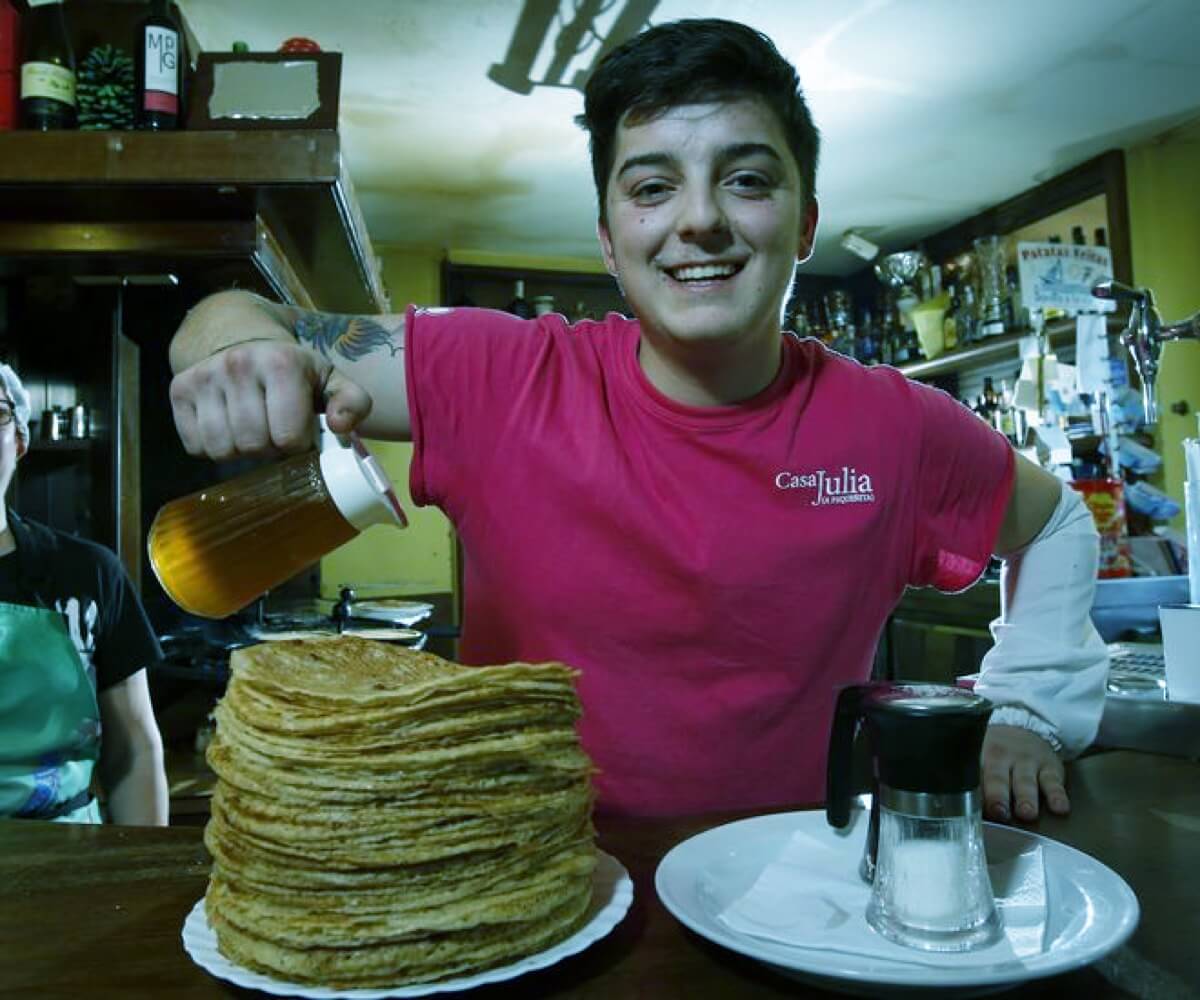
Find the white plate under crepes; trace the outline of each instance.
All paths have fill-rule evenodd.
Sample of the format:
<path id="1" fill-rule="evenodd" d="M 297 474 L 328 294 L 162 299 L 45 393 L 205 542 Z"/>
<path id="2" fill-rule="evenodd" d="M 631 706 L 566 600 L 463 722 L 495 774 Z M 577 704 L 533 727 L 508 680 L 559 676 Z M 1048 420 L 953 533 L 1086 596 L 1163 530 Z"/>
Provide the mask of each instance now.
<path id="1" fill-rule="evenodd" d="M 665 907 L 689 929 L 715 943 L 765 963 L 822 988 L 871 996 L 890 994 L 970 994 L 995 991 L 1028 980 L 1057 974 L 1090 964 L 1122 944 L 1136 928 L 1140 909 L 1133 891 L 1115 872 L 1078 850 L 1033 833 L 988 823 L 983 826 L 988 855 L 1013 855 L 1040 845 L 1045 868 L 1046 916 L 1043 951 L 1017 960 L 980 965 L 953 953 L 938 957 L 933 965 L 924 952 L 919 963 L 897 962 L 881 948 L 880 955 L 862 955 L 787 944 L 733 931 L 718 917 L 750 888 L 798 830 L 830 846 L 851 870 L 856 869 L 862 854 L 866 823 L 858 823 L 848 836 L 829 827 L 823 812 L 809 811 L 755 817 L 711 829 L 677 845 L 664 858 L 656 871 L 655 888 Z"/>
<path id="2" fill-rule="evenodd" d="M 240 986 L 279 996 L 293 996 L 324 1000 L 328 998 L 352 998 L 356 1000 L 372 1000 L 376 998 L 406 998 L 461 991 L 508 980 L 552 965 L 583 951 L 610 932 L 622 919 L 632 903 L 633 885 L 628 873 L 618 860 L 603 852 L 598 852 L 598 864 L 593 877 L 593 894 L 584 925 L 570 937 L 547 949 L 504 966 L 489 969 L 472 975 L 430 983 L 391 987 L 338 989 L 290 983 L 248 969 L 229 960 L 218 951 L 215 935 L 208 923 L 203 898 L 196 903 L 186 918 L 182 932 L 184 948 L 193 960 L 212 975 Z"/>

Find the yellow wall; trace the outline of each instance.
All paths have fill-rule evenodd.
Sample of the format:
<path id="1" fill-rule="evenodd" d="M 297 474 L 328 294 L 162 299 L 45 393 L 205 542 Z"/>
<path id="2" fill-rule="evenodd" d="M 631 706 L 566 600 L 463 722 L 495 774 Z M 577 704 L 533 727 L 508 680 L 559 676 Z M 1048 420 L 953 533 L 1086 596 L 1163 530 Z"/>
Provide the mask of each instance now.
<path id="1" fill-rule="evenodd" d="M 1153 288 L 1162 318 L 1170 323 L 1200 309 L 1200 119 L 1126 151 L 1134 279 L 1137 285 Z M 1200 341 L 1168 343 L 1162 352 L 1158 385 L 1160 416 L 1156 443 L 1165 461 L 1160 486 L 1182 504 L 1183 461 L 1182 438 L 1197 436 L 1197 412 L 1200 407 Z M 1169 407 L 1180 401 L 1187 402 L 1187 415 L 1174 414 Z M 1182 531 L 1184 526 L 1182 514 L 1172 524 Z"/>
<path id="2" fill-rule="evenodd" d="M 368 443 L 393 481 L 409 521 L 408 529 L 400 530 L 387 526 L 374 526 L 324 559 L 321 566 L 322 596 L 335 597 L 340 586 L 348 584 L 372 587 L 368 592 L 381 597 L 384 590 L 394 595 L 447 593 L 452 591 L 451 555 L 453 548 L 453 532 L 445 516 L 434 507 L 415 508 L 408 490 L 408 474 L 412 448 L 411 444 L 373 441 Z M 381 248 L 382 274 L 394 310 L 402 311 L 408 303 L 436 304 L 440 302 L 440 260 L 437 255 L 405 252 Z"/>

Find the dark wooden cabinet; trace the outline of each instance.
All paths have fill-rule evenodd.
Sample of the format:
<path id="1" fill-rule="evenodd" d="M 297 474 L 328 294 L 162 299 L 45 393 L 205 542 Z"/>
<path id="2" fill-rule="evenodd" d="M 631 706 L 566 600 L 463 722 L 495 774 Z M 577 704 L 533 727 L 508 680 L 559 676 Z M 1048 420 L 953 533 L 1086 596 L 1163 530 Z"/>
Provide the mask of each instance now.
<path id="1" fill-rule="evenodd" d="M 389 308 L 376 261 L 344 170 L 337 132 L 292 130 L 275 132 L 0 132 L 0 286 L 3 290 L 0 353 L 16 366 L 34 393 L 35 417 L 51 404 L 84 403 L 93 418 L 86 442 L 43 442 L 41 426 L 34 427 L 34 446 L 20 465 L 13 500 L 15 509 L 114 548 L 139 584 L 152 619 L 166 601 L 144 561 L 145 536 L 153 513 L 164 501 L 239 472 L 245 463 L 218 466 L 186 456 L 175 435 L 167 393 L 170 376 L 166 347 L 188 308 L 211 291 L 232 287 L 247 288 L 284 302 L 339 312 L 378 313 Z"/>

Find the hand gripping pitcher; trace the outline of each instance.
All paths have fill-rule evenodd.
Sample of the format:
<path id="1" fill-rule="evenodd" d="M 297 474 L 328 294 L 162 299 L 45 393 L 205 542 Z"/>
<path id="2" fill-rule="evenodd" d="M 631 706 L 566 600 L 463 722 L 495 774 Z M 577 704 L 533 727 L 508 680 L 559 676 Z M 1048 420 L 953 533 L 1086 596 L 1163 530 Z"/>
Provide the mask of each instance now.
<path id="1" fill-rule="evenodd" d="M 228 481 L 169 502 L 158 513 L 149 532 L 149 558 L 157 578 L 170 598 L 186 612 L 202 617 L 221 618 L 238 611 L 275 586 L 286 581 L 373 524 L 407 524 L 388 477 L 355 433 L 342 438 L 323 430 L 321 449 L 262 466 Z"/>
<path id="2" fill-rule="evenodd" d="M 984 852 L 980 790 L 980 754 L 992 703 L 966 689 L 933 684 L 876 683 L 846 687 L 839 694 L 830 740 L 826 815 L 832 827 L 846 827 L 850 817 L 852 748 L 860 720 L 865 722 L 875 781 L 870 822 L 860 873 L 873 886 L 865 919 L 882 936 L 909 947 L 936 952 L 959 952 L 983 947 L 998 940 L 1002 932 Z"/>

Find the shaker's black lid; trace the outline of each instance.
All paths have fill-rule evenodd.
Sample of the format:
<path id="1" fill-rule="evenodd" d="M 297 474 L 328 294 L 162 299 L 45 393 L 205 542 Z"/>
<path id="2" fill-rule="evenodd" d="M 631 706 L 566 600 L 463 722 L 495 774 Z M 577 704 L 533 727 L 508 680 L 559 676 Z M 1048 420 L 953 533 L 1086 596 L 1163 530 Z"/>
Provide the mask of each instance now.
<path id="1" fill-rule="evenodd" d="M 894 789 L 935 794 L 965 792 L 977 788 L 980 782 L 980 755 L 987 722 L 994 707 L 989 700 L 967 689 L 945 685 L 912 683 L 873 685 L 864 699 L 863 708 L 871 734 L 880 782 Z"/>

